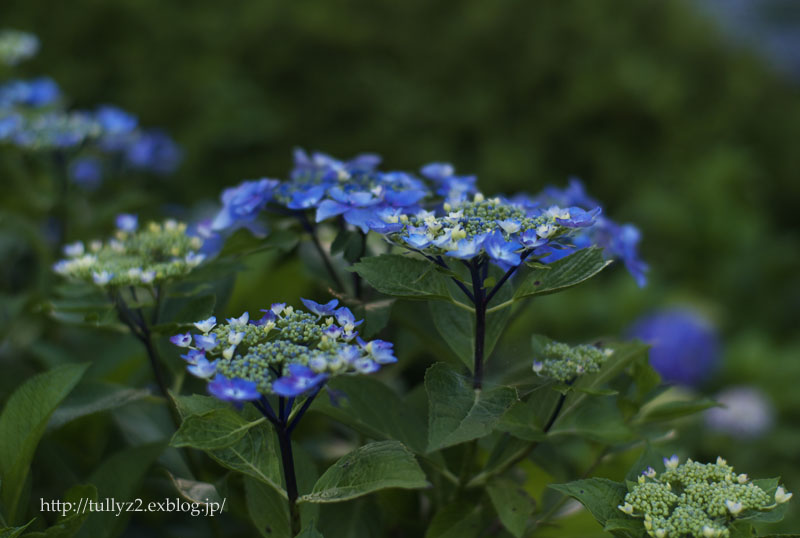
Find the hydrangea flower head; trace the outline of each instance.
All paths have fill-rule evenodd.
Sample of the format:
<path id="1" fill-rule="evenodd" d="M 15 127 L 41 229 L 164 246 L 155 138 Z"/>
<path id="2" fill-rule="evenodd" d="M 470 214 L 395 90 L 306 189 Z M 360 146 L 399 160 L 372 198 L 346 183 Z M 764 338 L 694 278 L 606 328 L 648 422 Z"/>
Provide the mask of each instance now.
<path id="1" fill-rule="evenodd" d="M 432 257 L 446 256 L 467 260 L 484 255 L 493 263 L 506 270 L 522 263 L 521 255 L 541 252 L 545 245 L 558 244 L 571 234 L 574 228 L 590 226 L 596 213 L 580 211 L 573 219 L 570 209 L 551 208 L 544 211 L 497 198 L 488 199 L 477 193 L 472 201 L 463 201 L 455 204 L 445 203 L 441 212 L 420 211 L 414 214 L 392 217 L 402 225 L 383 234 L 391 242 Z M 379 227 L 372 226 L 378 232 Z"/>
<path id="2" fill-rule="evenodd" d="M 773 497 L 766 491 L 748 479 L 746 474 L 736 475 L 733 468 L 721 457 L 714 463 L 705 464 L 689 460 L 682 464 L 675 457 L 669 459 L 666 471 L 659 475 L 650 469 L 639 477 L 638 483 L 631 485 L 622 505 L 617 508 L 626 516 L 642 520 L 645 531 L 652 537 L 687 537 L 700 538 L 715 537 L 722 538 L 730 536 L 730 528 L 737 518 L 773 510 L 779 503 L 776 499 L 785 497 L 785 489 L 778 487 Z"/>
<path id="3" fill-rule="evenodd" d="M 421 168 L 420 173 L 426 178 L 434 183 L 436 193 L 444 198 L 446 202 L 453 204 L 461 203 L 478 192 L 476 186 L 477 176 L 459 176 L 455 175 L 455 169 L 451 164 L 447 163 L 434 162 L 426 165 Z"/>
<path id="4" fill-rule="evenodd" d="M 265 316 L 258 320 L 251 320 L 248 314 L 228 319 L 226 323 L 212 325 L 206 321 L 194 324 L 205 333 L 192 335 L 194 342 L 186 356 L 190 373 L 206 379 L 213 378 L 209 385 L 209 391 L 219 398 L 231 401 L 244 401 L 258 398 L 254 394 L 294 397 L 315 389 L 332 376 L 375 372 L 383 365 L 396 361 L 391 343 L 380 340 L 365 342 L 353 328 L 361 324 L 345 306 L 335 310 L 337 300 L 322 304 L 304 299 L 310 312 L 279 304 L 264 310 Z M 178 334 L 171 338 L 172 343 L 181 348 L 185 347 L 186 335 Z"/>
<path id="5" fill-rule="evenodd" d="M 212 230 L 221 230 L 230 228 L 237 224 L 243 224 L 251 222 L 272 198 L 274 189 L 279 184 L 277 180 L 263 178 L 258 180 L 244 181 L 238 186 L 226 189 L 221 196 L 223 207 L 213 221 L 211 226 Z"/>
<path id="6" fill-rule="evenodd" d="M 150 285 L 180 278 L 189 273 L 203 261 L 203 257 L 197 254 L 203 243 L 201 238 L 187 235 L 185 224 L 170 219 L 162 223 L 152 222 L 139 229 L 136 215 L 120 215 L 117 220 L 118 229 L 113 237 L 106 242 L 92 241 L 86 249 L 81 242 L 65 247 L 66 258 L 59 261 L 53 267 L 56 272 L 70 279 L 91 282 L 98 286 L 123 286 Z"/>
<path id="7" fill-rule="evenodd" d="M 735 386 L 726 389 L 716 395 L 715 399 L 723 406 L 710 409 L 705 412 L 705 422 L 711 430 L 723 433 L 739 439 L 753 439 L 765 434 L 772 426 L 774 422 L 774 409 L 763 392 L 754 387 L 746 386 Z"/>
<path id="8" fill-rule="evenodd" d="M 161 130 L 156 129 L 138 131 L 131 142 L 125 147 L 125 157 L 128 164 L 136 169 L 147 171 L 157 174 L 164 175 L 171 173 L 177 168 L 183 157 L 181 149 L 171 137 Z"/>
<path id="9" fill-rule="evenodd" d="M 652 346 L 650 350 L 650 362 L 666 382 L 694 386 L 701 384 L 714 370 L 720 359 L 720 344 L 716 331 L 709 321 L 694 311 L 682 307 L 655 312 L 636 321 L 629 331 L 631 337 L 638 338 Z"/>

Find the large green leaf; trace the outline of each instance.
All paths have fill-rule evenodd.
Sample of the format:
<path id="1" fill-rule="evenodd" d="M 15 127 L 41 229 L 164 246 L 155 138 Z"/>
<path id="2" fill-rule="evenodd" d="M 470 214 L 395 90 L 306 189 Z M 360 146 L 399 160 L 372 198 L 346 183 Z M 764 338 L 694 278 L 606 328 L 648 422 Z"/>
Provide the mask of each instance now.
<path id="1" fill-rule="evenodd" d="M 6 527 L 0 528 L 0 538 L 17 538 L 22 535 L 26 528 L 32 524 L 36 520 L 33 519 L 24 525 L 19 526 L 15 527 Z"/>
<path id="2" fill-rule="evenodd" d="M 65 399 L 52 415 L 48 424 L 48 428 L 57 428 L 76 419 L 96 413 L 111 410 L 152 395 L 148 390 L 138 389 L 97 381 L 87 381 L 79 384 Z"/>
<path id="3" fill-rule="evenodd" d="M 174 401 L 181 417 L 185 418 L 191 415 L 201 414 L 216 409 L 230 408 L 228 404 L 214 397 L 196 394 L 188 396 L 175 395 L 173 392 L 169 394 Z"/>
<path id="4" fill-rule="evenodd" d="M 435 299 L 450 300 L 446 277 L 438 272 L 435 265 L 427 261 L 394 254 L 384 254 L 379 256 L 364 258 L 349 269 L 356 272 L 374 288 L 384 294 L 412 299 L 421 299 L 426 300 Z"/>
<path id="5" fill-rule="evenodd" d="M 310 494 L 303 495 L 300 500 L 304 502 L 325 503 L 346 501 L 380 490 L 390 488 L 415 489 L 429 487 L 425 475 L 412 454 L 401 442 L 391 440 L 375 442 L 365 445 L 344 456 L 322 474 Z"/>
<path id="6" fill-rule="evenodd" d="M 0 417 L 0 476 L 2 491 L 1 498 L 7 512 L 7 517 L 10 523 L 16 522 L 18 504 L 35 450 L 51 416 L 55 409 L 77 384 L 86 370 L 89 364 L 71 364 L 62 366 L 35 376 L 29 379 L 11 395 Z"/>
<path id="7" fill-rule="evenodd" d="M 286 498 L 282 496 L 273 488 L 251 477 L 245 477 L 244 482 L 247 508 L 251 519 L 261 536 L 268 538 L 292 538 L 289 512 Z"/>
<path id="8" fill-rule="evenodd" d="M 350 502 L 318 505 L 321 509 L 318 526 L 326 538 L 339 538 L 372 537 L 383 536 L 384 530 L 382 526 L 381 511 L 372 498 L 368 497 L 363 497 Z"/>
<path id="9" fill-rule="evenodd" d="M 191 447 L 206 450 L 213 450 L 227 447 L 244 437 L 248 430 L 265 422 L 264 418 L 253 421 L 248 421 L 229 408 L 222 408 L 208 411 L 186 417 L 170 441 L 170 445 L 174 447 Z"/>
<path id="10" fill-rule="evenodd" d="M 224 448 L 206 451 L 212 458 L 225 467 L 251 476 L 272 487 L 286 499 L 286 493 L 282 487 L 282 477 L 279 458 L 275 451 L 276 441 L 271 429 L 263 425 L 259 427 L 249 428 L 244 435 L 238 441 Z"/>
<path id="11" fill-rule="evenodd" d="M 457 373 L 444 363 L 436 363 L 427 370 L 425 377 L 425 385 L 429 402 L 428 452 L 430 452 L 488 435 L 504 414 L 517 399 L 516 389 L 509 387 L 499 387 L 477 390 L 472 389 L 472 380 Z"/>
<path id="12" fill-rule="evenodd" d="M 488 483 L 487 492 L 503 526 L 516 538 L 520 538 L 524 532 L 529 518 L 532 514 L 534 507 L 533 502 L 524 490 L 511 480 L 505 479 L 498 479 Z"/>
<path id="13" fill-rule="evenodd" d="M 99 499 L 111 498 L 121 501 L 132 501 L 136 496 L 136 492 L 147 470 L 163 451 L 164 443 L 153 443 L 130 448 L 114 454 L 100 465 L 90 476 L 88 481 L 96 486 Z M 122 533 L 132 513 L 124 511 L 119 515 L 113 512 L 91 512 L 76 536 L 83 538 L 106 538 L 118 536 Z"/>
<path id="14" fill-rule="evenodd" d="M 532 270 L 518 286 L 514 294 L 514 299 L 521 299 L 525 297 L 555 293 L 576 285 L 596 275 L 611 263 L 610 259 L 604 261 L 601 248 L 589 247 L 578 251 L 566 257 L 549 264 L 546 268 L 539 268 Z"/>
<path id="15" fill-rule="evenodd" d="M 402 442 L 414 451 L 419 453 L 424 452 L 426 443 L 426 426 L 422 418 L 413 413 L 394 391 L 379 380 L 365 376 L 351 377 L 342 376 L 331 380 L 328 386 L 330 392 L 337 395 L 335 402 L 328 398 L 318 398 L 313 404 L 312 409 L 323 413 L 351 427 L 357 431 L 372 438 L 382 440 L 394 439 Z"/>
<path id="16" fill-rule="evenodd" d="M 563 484 L 551 484 L 549 487 L 574 498 L 584 505 L 601 525 L 605 526 L 609 520 L 618 519 L 620 514 L 617 507 L 624 502 L 624 498 L 628 491 L 626 485 L 603 478 L 594 478 L 590 479 L 579 480 Z"/>
<path id="17" fill-rule="evenodd" d="M 697 399 L 665 402 L 651 407 L 646 407 L 642 409 L 640 414 L 634 418 L 634 424 L 641 424 L 662 421 L 666 421 L 684 417 L 701 412 L 705 410 L 720 405 L 716 402 L 708 398 L 699 398 Z"/>

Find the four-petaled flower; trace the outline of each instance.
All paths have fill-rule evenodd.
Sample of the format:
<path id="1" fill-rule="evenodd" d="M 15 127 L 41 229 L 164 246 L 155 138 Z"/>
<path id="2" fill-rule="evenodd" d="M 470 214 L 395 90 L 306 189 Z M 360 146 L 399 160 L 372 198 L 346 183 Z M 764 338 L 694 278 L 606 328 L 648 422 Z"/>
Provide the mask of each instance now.
<path id="1" fill-rule="evenodd" d="M 208 384 L 208 390 L 210 394 L 222 400 L 237 403 L 248 401 L 256 400 L 260 398 L 256 383 L 254 382 L 239 378 L 230 379 L 221 374 L 217 374 Z"/>
<path id="2" fill-rule="evenodd" d="M 298 364 L 291 364 L 288 366 L 289 374 L 278 379 L 274 382 L 272 388 L 275 393 L 281 396 L 290 397 L 295 397 L 318 385 L 327 379 L 328 375 L 315 372 L 309 367 Z"/>

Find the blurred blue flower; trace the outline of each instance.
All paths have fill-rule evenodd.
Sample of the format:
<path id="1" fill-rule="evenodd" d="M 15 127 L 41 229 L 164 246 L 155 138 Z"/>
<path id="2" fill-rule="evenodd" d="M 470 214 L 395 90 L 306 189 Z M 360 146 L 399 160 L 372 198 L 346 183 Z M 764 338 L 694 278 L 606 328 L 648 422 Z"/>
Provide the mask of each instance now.
<path id="1" fill-rule="evenodd" d="M 629 330 L 628 335 L 633 338 L 637 338 L 652 346 L 650 350 L 650 363 L 665 382 L 691 386 L 697 386 L 707 380 L 717 367 L 720 359 L 720 343 L 715 329 L 708 320 L 691 310 L 679 308 L 660 311 L 644 317 L 635 322 Z"/>
<path id="2" fill-rule="evenodd" d="M 72 181 L 83 188 L 90 189 L 96 188 L 102 180 L 102 164 L 99 158 L 91 156 L 77 157 L 70 163 L 68 172 Z"/>
<path id="3" fill-rule="evenodd" d="M 448 163 L 440 163 L 436 162 L 425 165 L 421 168 L 420 173 L 429 180 L 433 181 L 436 187 L 436 193 L 445 198 L 448 203 L 459 203 L 465 200 L 470 196 L 478 192 L 476 184 L 477 180 L 477 176 L 456 176 L 454 167 Z"/>
<path id="4" fill-rule="evenodd" d="M 139 132 L 131 144 L 127 147 L 126 154 L 127 162 L 134 168 L 161 174 L 168 174 L 173 172 L 179 164 L 182 158 L 182 153 L 179 146 L 166 133 L 156 129 Z"/>
<path id="5" fill-rule="evenodd" d="M 40 77 L 29 80 L 14 80 L 6 83 L 0 86 L 0 108 L 6 108 L 20 105 L 35 108 L 41 107 L 52 104 L 59 100 L 61 96 L 60 90 L 56 82 L 48 77 Z"/>
<path id="6" fill-rule="evenodd" d="M 118 214 L 115 220 L 115 224 L 118 229 L 122 231 L 130 232 L 134 232 L 138 227 L 138 219 L 137 215 L 131 214 Z"/>
<path id="7" fill-rule="evenodd" d="M 39 39 L 34 35 L 29 33 L 10 29 L 0 30 L 0 62 L 10 66 L 13 66 L 24 60 L 28 59 L 36 55 L 39 49 L 40 45 Z"/>

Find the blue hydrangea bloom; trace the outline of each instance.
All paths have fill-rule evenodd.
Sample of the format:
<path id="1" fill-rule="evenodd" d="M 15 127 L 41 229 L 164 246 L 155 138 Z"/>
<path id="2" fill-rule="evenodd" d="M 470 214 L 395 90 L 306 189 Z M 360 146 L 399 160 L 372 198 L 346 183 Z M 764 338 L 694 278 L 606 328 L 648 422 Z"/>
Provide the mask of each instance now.
<path id="1" fill-rule="evenodd" d="M 8 108 L 14 106 L 24 106 L 37 108 L 53 104 L 61 98 L 61 93 L 59 88 L 55 81 L 48 77 L 41 77 L 29 80 L 14 80 L 0 86 L 0 108 Z"/>
<path id="2" fill-rule="evenodd" d="M 593 216 L 594 225 L 573 237 L 574 248 L 552 250 L 552 255 L 544 259 L 549 263 L 570 254 L 579 248 L 594 245 L 602 247 L 606 256 L 613 259 L 621 260 L 638 285 L 642 288 L 646 283 L 647 264 L 639 257 L 638 246 L 641 236 L 637 228 L 629 224 L 620 225 L 600 214 L 599 204 L 588 195 L 581 181 L 571 177 L 568 186 L 562 190 L 551 186 L 545 188 L 540 195 L 527 201 L 534 206 L 542 206 L 553 204 L 563 207 L 571 206 L 570 211 L 575 210 L 575 215 L 570 214 L 571 218 L 566 220 L 564 225 L 580 225 Z M 526 198 L 522 196 L 515 199 Z"/>
<path id="3" fill-rule="evenodd" d="M 309 299 L 301 298 L 301 302 L 312 312 L 320 317 L 330 315 L 332 314 L 338 305 L 338 300 L 334 299 L 325 304 L 321 304 Z"/>
<path id="4" fill-rule="evenodd" d="M 239 378 L 230 379 L 221 374 L 217 374 L 208 384 L 208 390 L 210 394 L 221 400 L 237 403 L 256 400 L 261 397 L 255 382 Z"/>
<path id="5" fill-rule="evenodd" d="M 429 180 L 433 181 L 436 187 L 436 194 L 440 195 L 449 203 L 454 204 L 462 202 L 478 192 L 476 184 L 477 180 L 477 176 L 459 176 L 455 175 L 455 169 L 450 163 L 444 163 L 434 162 L 426 165 L 421 168 L 420 173 Z"/>
<path id="6" fill-rule="evenodd" d="M 279 181 L 271 179 L 264 178 L 257 180 L 245 181 L 235 187 L 226 189 L 221 196 L 223 207 L 214 219 L 211 225 L 211 229 L 216 231 L 228 229 L 241 225 L 252 223 L 259 213 L 273 197 L 274 190 Z"/>
<path id="7" fill-rule="evenodd" d="M 694 311 L 683 308 L 676 308 L 657 312 L 644 317 L 635 322 L 628 332 L 630 337 L 637 338 L 651 345 L 650 354 L 650 362 L 665 382 L 691 386 L 701 385 L 714 371 L 720 362 L 720 343 L 716 331 L 709 321 Z"/>
<path id="8" fill-rule="evenodd" d="M 290 364 L 288 367 L 289 375 L 281 377 L 274 382 L 272 388 L 274 392 L 280 396 L 291 397 L 297 396 L 319 385 L 329 377 L 326 374 L 316 373 L 309 367 L 298 364 Z"/>

